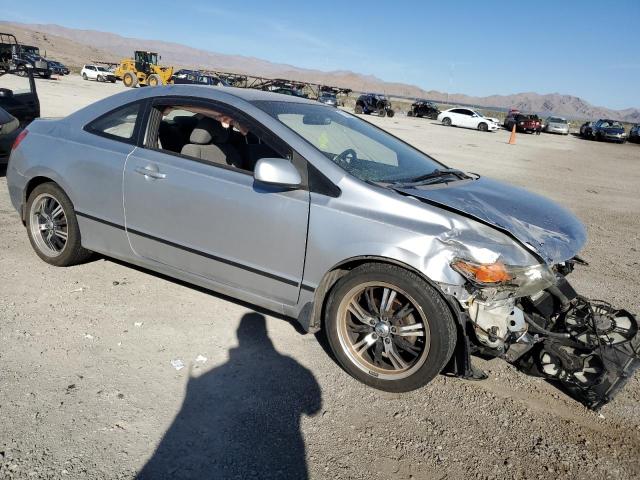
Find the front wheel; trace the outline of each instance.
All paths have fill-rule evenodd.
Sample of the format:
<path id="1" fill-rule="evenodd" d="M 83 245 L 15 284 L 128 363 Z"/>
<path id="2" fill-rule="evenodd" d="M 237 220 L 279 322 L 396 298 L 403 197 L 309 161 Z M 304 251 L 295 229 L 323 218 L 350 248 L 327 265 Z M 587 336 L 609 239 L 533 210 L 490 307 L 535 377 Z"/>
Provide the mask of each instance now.
<path id="1" fill-rule="evenodd" d="M 37 255 L 47 263 L 57 266 L 71 266 L 82 262 L 89 258 L 92 253 L 81 246 L 79 226 L 72 203 L 65 193 L 55 183 L 45 183 L 36 187 L 30 195 L 27 204 L 27 230 L 30 242 Z"/>
<path id="2" fill-rule="evenodd" d="M 481 122 L 477 127 L 479 131 L 486 132 L 488 131 L 488 124 L 484 122 Z"/>
<path id="3" fill-rule="evenodd" d="M 393 110 L 388 110 L 387 112 L 387 116 L 390 118 L 394 117 L 395 113 Z"/>
<path id="4" fill-rule="evenodd" d="M 354 109 L 354 113 L 357 114 L 362 114 L 363 112 L 363 108 L 362 106 L 357 104 Z"/>
<path id="5" fill-rule="evenodd" d="M 156 74 L 152 74 L 147 77 L 147 85 L 152 86 L 156 86 L 161 85 L 163 84 L 162 80 L 160 76 Z"/>
<path id="6" fill-rule="evenodd" d="M 339 363 L 351 375 L 364 383 L 377 389 L 394 392 L 405 392 L 419 388 L 430 382 L 444 367 L 454 351 L 456 338 L 456 326 L 451 312 L 437 291 L 416 274 L 394 265 L 380 264 L 371 264 L 356 268 L 339 280 L 332 290 L 327 304 L 324 328 L 329 343 Z"/>
<path id="7" fill-rule="evenodd" d="M 452 124 L 452 122 L 450 118 L 449 117 L 445 117 L 444 119 L 443 117 L 442 124 L 445 126 L 451 126 Z"/>

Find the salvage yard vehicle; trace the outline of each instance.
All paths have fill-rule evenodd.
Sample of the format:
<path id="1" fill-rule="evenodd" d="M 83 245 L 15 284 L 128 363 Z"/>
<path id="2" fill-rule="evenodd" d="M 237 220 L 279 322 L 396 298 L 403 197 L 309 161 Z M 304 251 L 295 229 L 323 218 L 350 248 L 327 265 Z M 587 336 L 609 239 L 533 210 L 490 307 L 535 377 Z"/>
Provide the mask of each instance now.
<path id="1" fill-rule="evenodd" d="M 569 135 L 569 125 L 567 120 L 563 118 L 559 117 L 547 117 L 545 122 L 544 129 L 545 133 L 556 133 L 564 135 Z"/>
<path id="2" fill-rule="evenodd" d="M 69 75 L 70 71 L 68 67 L 67 67 L 63 64 L 57 61 L 49 59 L 47 59 L 50 68 L 53 74 L 58 75 Z"/>
<path id="3" fill-rule="evenodd" d="M 437 120 L 446 126 L 455 126 L 476 129 L 484 132 L 491 131 L 495 131 L 499 130 L 499 126 L 493 121 L 486 118 L 481 114 L 473 110 L 465 108 L 452 108 L 442 112 L 437 116 Z"/>
<path id="4" fill-rule="evenodd" d="M 19 120 L 0 107 L 0 165 L 6 164 L 8 160 L 12 145 L 19 134 L 21 132 Z"/>
<path id="5" fill-rule="evenodd" d="M 173 67 L 160 66 L 157 62 L 161 59 L 156 52 L 135 51 L 133 58 L 123 59 L 113 72 L 117 78 L 122 80 L 123 84 L 127 87 L 133 88 L 139 85 L 157 86 L 169 84 L 173 74 Z"/>
<path id="6" fill-rule="evenodd" d="M 117 78 L 114 74 L 108 71 L 105 67 L 96 65 L 84 65 L 81 71 L 81 75 L 84 80 L 94 80 L 98 82 L 108 82 L 115 83 Z"/>
<path id="7" fill-rule="evenodd" d="M 411 105 L 410 109 L 407 113 L 408 116 L 425 117 L 436 120 L 440 112 L 440 111 L 436 105 L 432 102 L 425 100 L 418 100 Z"/>
<path id="8" fill-rule="evenodd" d="M 318 102 L 335 107 L 339 106 L 338 105 L 338 101 L 337 96 L 335 93 L 329 92 L 321 92 L 317 100 Z"/>
<path id="9" fill-rule="evenodd" d="M 6 73 L 16 73 L 11 71 L 6 72 L 0 69 L 0 108 L 19 120 L 21 127 L 25 126 L 35 119 L 40 117 L 40 104 L 35 82 L 33 76 L 30 71 L 27 71 L 27 76 L 19 80 L 23 83 L 17 87 L 7 88 L 3 80 Z"/>
<path id="10" fill-rule="evenodd" d="M 15 142 L 6 175 L 12 205 L 19 212 L 36 255 L 53 266 L 70 266 L 89 259 L 93 250 L 293 317 L 310 333 L 323 330 L 340 365 L 352 376 L 370 386 L 392 392 L 410 391 L 429 383 L 440 371 L 466 378 L 482 378 L 484 373 L 471 366 L 471 353 L 503 358 L 524 372 L 550 380 L 594 410 L 611 400 L 640 364 L 638 326 L 634 315 L 601 301 L 591 301 L 576 293 L 566 278 L 574 268 L 586 263 L 577 256 L 586 242 L 585 228 L 570 212 L 539 195 L 479 175 L 450 168 L 381 129 L 346 112 L 309 100 L 250 89 L 219 89 L 177 84 L 166 88 L 130 90 L 102 100 L 63 119 L 33 122 Z"/>
<path id="11" fill-rule="evenodd" d="M 618 121 L 606 119 L 600 119 L 591 126 L 590 137 L 598 141 L 611 141 L 619 143 L 625 143 L 627 138 L 625 130 L 622 124 Z"/>
<path id="12" fill-rule="evenodd" d="M 171 79 L 172 83 L 177 84 L 190 84 L 214 86 L 229 86 L 226 82 L 217 76 L 198 71 L 184 70 L 180 70 L 173 75 Z"/>
<path id="13" fill-rule="evenodd" d="M 354 112 L 357 114 L 368 114 L 375 113 L 380 116 L 385 117 L 383 116 L 393 117 L 395 113 L 389 100 L 383 95 L 370 93 L 370 94 L 361 94 L 356 101 Z"/>
<path id="14" fill-rule="evenodd" d="M 27 70 L 38 76 L 44 78 L 50 78 L 51 74 L 47 61 L 41 57 L 38 47 L 19 44 L 14 34 L 0 33 L 0 71 L 6 71 L 10 70 L 18 75 L 27 76 Z"/>
<path id="15" fill-rule="evenodd" d="M 593 133 L 593 125 L 596 123 L 592 121 L 588 121 L 588 122 L 583 123 L 580 128 L 580 136 L 587 139 L 592 137 Z"/>
<path id="16" fill-rule="evenodd" d="M 538 117 L 534 115 L 530 115 L 519 113 L 511 112 L 505 119 L 503 123 L 504 128 L 508 130 L 512 130 L 515 124 L 516 131 L 526 133 L 538 133 L 541 129 L 541 123 Z"/>

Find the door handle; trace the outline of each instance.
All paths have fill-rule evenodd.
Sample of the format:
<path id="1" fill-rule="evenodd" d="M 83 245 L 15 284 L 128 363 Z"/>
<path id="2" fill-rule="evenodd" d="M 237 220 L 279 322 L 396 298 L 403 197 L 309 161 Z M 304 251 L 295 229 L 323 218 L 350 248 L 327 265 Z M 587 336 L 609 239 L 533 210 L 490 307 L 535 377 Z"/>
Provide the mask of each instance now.
<path id="1" fill-rule="evenodd" d="M 150 168 L 136 167 L 135 172 L 143 175 L 150 178 L 157 179 L 165 179 L 167 175 L 156 170 L 148 169 Z"/>

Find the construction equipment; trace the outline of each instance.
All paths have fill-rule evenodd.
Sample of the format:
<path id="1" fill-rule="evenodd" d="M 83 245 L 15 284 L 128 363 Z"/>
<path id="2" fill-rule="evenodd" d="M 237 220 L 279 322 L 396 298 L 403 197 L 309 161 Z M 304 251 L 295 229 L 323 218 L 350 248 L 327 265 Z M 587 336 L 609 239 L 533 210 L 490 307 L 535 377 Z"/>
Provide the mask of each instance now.
<path id="1" fill-rule="evenodd" d="M 116 77 L 122 80 L 124 85 L 132 88 L 138 85 L 147 85 L 152 86 L 165 85 L 170 82 L 173 72 L 173 67 L 165 67 L 158 65 L 158 60 L 161 59 L 156 52 L 134 51 L 134 58 L 123 59 L 114 71 Z"/>

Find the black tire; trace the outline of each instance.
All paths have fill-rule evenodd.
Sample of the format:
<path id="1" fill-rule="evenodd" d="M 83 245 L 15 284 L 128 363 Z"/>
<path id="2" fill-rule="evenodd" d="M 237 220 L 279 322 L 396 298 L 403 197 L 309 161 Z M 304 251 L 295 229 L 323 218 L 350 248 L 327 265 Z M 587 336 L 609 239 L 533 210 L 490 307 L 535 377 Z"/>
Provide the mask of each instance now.
<path id="1" fill-rule="evenodd" d="M 385 117 L 387 115 L 387 111 L 385 109 L 381 109 L 378 111 L 378 115 L 381 117 Z"/>
<path id="2" fill-rule="evenodd" d="M 439 374 L 453 354 L 456 342 L 456 324 L 451 312 L 443 299 L 435 289 L 416 274 L 398 266 L 386 264 L 368 264 L 356 268 L 340 279 L 330 292 L 325 311 L 324 331 L 335 357 L 345 371 L 358 380 L 377 389 L 393 392 L 405 392 L 417 389 L 429 383 L 435 376 Z M 344 322 L 345 303 L 349 304 L 351 293 L 359 288 L 377 282 L 394 287 L 408 294 L 417 306 L 415 313 L 426 324 L 423 350 L 416 359 L 415 363 L 409 364 L 405 372 L 391 369 L 383 371 L 398 372 L 394 378 L 381 378 L 385 374 L 369 370 L 367 366 L 357 363 L 349 357 L 354 355 L 341 341 Z M 397 340 L 387 332 L 393 343 Z M 390 343 L 389 338 L 385 337 L 383 342 Z M 377 327 L 372 333 L 378 332 Z"/>
<path id="3" fill-rule="evenodd" d="M 88 75 L 87 77 L 86 73 L 82 73 L 82 76 L 83 80 L 86 80 L 84 81 L 88 80 Z"/>
<path id="4" fill-rule="evenodd" d="M 387 116 L 390 118 L 394 117 L 395 113 L 393 110 L 388 110 L 387 112 Z"/>
<path id="5" fill-rule="evenodd" d="M 37 255 L 43 260 L 51 265 L 63 267 L 75 265 L 85 261 L 90 257 L 92 253 L 81 246 L 81 240 L 79 227 L 73 206 L 69 198 L 57 184 L 51 182 L 39 185 L 32 191 L 27 202 L 26 210 L 27 214 L 27 230 L 30 242 Z M 46 250 L 41 247 L 41 241 L 35 237 L 37 228 L 32 228 L 32 223 L 37 221 L 34 217 L 34 203 L 40 200 L 44 195 L 54 199 L 62 208 L 66 221 L 67 238 L 64 246 L 58 254 L 54 256 L 48 254 Z"/>
<path id="6" fill-rule="evenodd" d="M 96 79 L 97 81 L 98 82 L 103 83 L 105 81 L 103 76 L 102 75 L 98 75 Z"/>
<path id="7" fill-rule="evenodd" d="M 147 78 L 146 82 L 148 86 L 159 86 L 164 85 L 160 76 L 156 74 L 152 74 L 147 77 Z"/>
<path id="8" fill-rule="evenodd" d="M 488 131 L 488 124 L 484 122 L 481 122 L 477 127 L 479 131 L 486 132 Z"/>
<path id="9" fill-rule="evenodd" d="M 450 118 L 449 117 L 445 117 L 444 119 L 443 117 L 442 124 L 445 126 L 451 126 L 452 124 L 452 122 Z"/>
<path id="10" fill-rule="evenodd" d="M 407 116 L 412 117 L 414 116 L 414 114 L 412 110 L 410 110 L 407 112 Z M 420 115 L 415 115 L 418 116 Z"/>
<path id="11" fill-rule="evenodd" d="M 116 79 L 115 78 L 111 78 L 110 81 L 112 83 L 116 83 Z"/>
<path id="12" fill-rule="evenodd" d="M 363 109 L 361 105 L 357 104 L 356 105 L 354 109 L 354 112 L 357 114 L 361 114 L 363 113 Z"/>
<path id="13" fill-rule="evenodd" d="M 136 87 L 138 83 L 138 79 L 136 75 L 132 72 L 125 72 L 122 79 L 125 87 L 134 88 Z"/>

